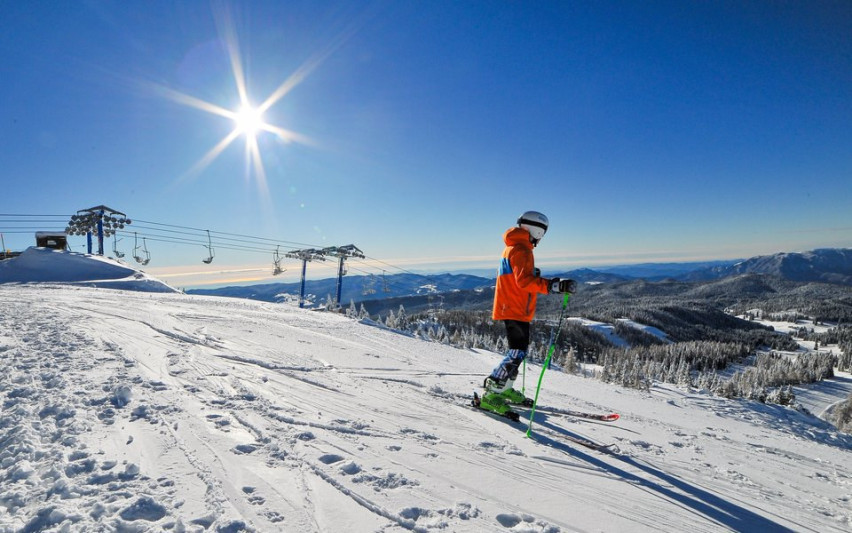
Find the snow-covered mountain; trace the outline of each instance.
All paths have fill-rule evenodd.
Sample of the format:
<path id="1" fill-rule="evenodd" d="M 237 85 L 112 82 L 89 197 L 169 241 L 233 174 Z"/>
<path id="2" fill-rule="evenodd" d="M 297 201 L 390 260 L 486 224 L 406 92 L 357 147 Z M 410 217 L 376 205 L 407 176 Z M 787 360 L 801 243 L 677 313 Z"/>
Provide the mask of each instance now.
<path id="1" fill-rule="evenodd" d="M 545 375 L 530 439 L 527 427 L 468 408 L 466 399 L 501 356 L 494 353 L 461 350 L 407 336 L 337 314 L 303 310 L 291 305 L 204 296 L 105 289 L 87 284 L 4 283 L 0 291 L 0 531 L 460 531 L 560 532 L 577 531 L 848 531 L 852 526 L 852 439 L 815 417 L 789 408 L 715 398 L 696 391 L 655 385 L 648 394 L 550 370 Z M 602 423 L 546 412 L 545 407 L 622 414 L 618 423 Z M 852 377 L 844 375 L 812 397 L 827 406 L 844 396 L 834 391 L 850 384 Z M 613 445 L 609 452 L 594 451 L 572 441 L 576 437 Z M 528 394 L 542 368 L 529 364 L 526 380 Z M 102 279 L 100 262 L 91 262 L 87 279 Z"/>
<path id="2" fill-rule="evenodd" d="M 602 273 L 610 274 L 620 276 L 626 279 L 635 278 L 639 278 L 649 280 L 660 280 L 670 278 L 678 278 L 696 271 L 701 271 L 709 269 L 728 267 L 740 261 L 723 260 L 718 261 L 693 262 L 671 263 L 647 263 L 628 265 L 623 265 L 608 267 L 603 267 L 596 269 Z"/>
<path id="3" fill-rule="evenodd" d="M 681 279 L 693 281 L 723 278 L 745 274 L 766 274 L 793 281 L 808 282 L 819 282 L 852 285 L 852 249 L 832 248 L 830 249 L 819 249 L 803 253 L 781 253 L 755 257 L 730 265 L 723 265 L 695 271 L 682 276 Z"/>

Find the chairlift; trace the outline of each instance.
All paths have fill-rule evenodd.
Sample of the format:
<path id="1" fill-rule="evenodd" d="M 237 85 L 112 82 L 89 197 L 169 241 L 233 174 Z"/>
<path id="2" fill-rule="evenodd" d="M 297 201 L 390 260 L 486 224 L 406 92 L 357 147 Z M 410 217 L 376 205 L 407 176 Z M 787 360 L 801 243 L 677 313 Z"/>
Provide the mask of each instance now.
<path id="1" fill-rule="evenodd" d="M 144 258 L 139 255 L 138 238 L 137 234 L 138 233 L 134 232 L 134 259 L 143 266 L 148 264 L 150 260 L 150 254 L 147 248 L 146 238 L 143 237 L 143 243 L 142 252 L 145 256 Z"/>
<path id="2" fill-rule="evenodd" d="M 117 249 L 117 242 L 123 239 L 118 239 L 116 234 L 113 234 L 114 240 L 113 252 L 117 259 L 118 258 L 123 258 L 125 254 Z"/>
<path id="3" fill-rule="evenodd" d="M 209 230 L 205 230 L 207 231 L 208 241 L 208 245 L 205 247 L 207 247 L 209 252 L 209 256 L 201 261 L 205 262 L 203 263 L 210 264 L 213 260 L 215 255 L 212 247 L 212 243 Z"/>
<path id="4" fill-rule="evenodd" d="M 275 251 L 273 255 L 273 260 L 274 268 L 272 274 L 274 275 L 278 275 L 284 272 L 287 269 L 282 269 L 280 265 L 282 259 L 279 253 L 280 246 L 277 246 Z"/>
<path id="5" fill-rule="evenodd" d="M 362 291 L 362 295 L 366 296 L 376 293 L 375 285 L 376 281 L 374 274 L 369 274 L 368 278 L 365 280 Z"/>
<path id="6" fill-rule="evenodd" d="M 382 276 L 383 292 L 387 293 L 391 292 L 391 288 L 388 285 L 387 281 L 385 277 L 385 270 L 382 271 Z"/>

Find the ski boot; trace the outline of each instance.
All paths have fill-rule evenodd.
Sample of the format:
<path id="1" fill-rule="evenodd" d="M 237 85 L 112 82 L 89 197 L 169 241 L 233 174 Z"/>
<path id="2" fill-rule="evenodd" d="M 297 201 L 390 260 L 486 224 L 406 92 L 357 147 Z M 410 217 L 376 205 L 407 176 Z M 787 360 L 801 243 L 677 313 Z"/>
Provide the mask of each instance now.
<path id="1" fill-rule="evenodd" d="M 516 422 L 520 420 L 519 414 L 511 409 L 511 407 L 499 393 L 491 393 L 487 392 L 480 396 L 474 392 L 474 398 L 472 404 L 476 407 L 483 410 L 488 411 Z"/>
<path id="2" fill-rule="evenodd" d="M 502 384 L 491 377 L 487 377 L 482 384 L 486 391 L 484 395 L 495 394 L 500 395 L 505 402 L 513 405 L 532 406 L 533 400 L 525 397 L 525 395 L 512 387 L 514 380 L 509 380 Z"/>

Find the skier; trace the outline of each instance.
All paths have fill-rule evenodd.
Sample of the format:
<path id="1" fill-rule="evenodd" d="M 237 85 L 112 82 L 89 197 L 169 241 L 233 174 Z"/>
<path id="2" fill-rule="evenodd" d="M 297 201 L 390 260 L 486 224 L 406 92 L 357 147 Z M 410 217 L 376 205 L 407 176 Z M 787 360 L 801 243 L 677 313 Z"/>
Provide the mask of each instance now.
<path id="1" fill-rule="evenodd" d="M 485 392 L 480 399 L 479 407 L 504 415 L 511 410 L 510 404 L 531 404 L 522 393 L 512 388 L 521 364 L 526 356 L 530 337 L 530 324 L 533 318 L 538 294 L 574 292 L 576 284 L 573 280 L 555 278 L 549 279 L 540 277 L 540 270 L 534 267 L 533 250 L 547 231 L 549 222 L 545 215 L 536 211 L 527 211 L 518 218 L 516 227 L 509 228 L 504 234 L 505 247 L 497 277 L 492 316 L 494 320 L 504 321 L 508 343 L 508 350 L 504 358 L 484 381 Z"/>

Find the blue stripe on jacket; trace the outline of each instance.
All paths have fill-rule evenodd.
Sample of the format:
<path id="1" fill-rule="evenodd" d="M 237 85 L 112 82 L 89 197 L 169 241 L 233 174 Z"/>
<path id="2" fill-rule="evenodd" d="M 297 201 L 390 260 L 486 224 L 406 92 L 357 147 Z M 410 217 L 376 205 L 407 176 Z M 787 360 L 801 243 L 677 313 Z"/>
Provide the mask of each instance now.
<path id="1" fill-rule="evenodd" d="M 511 266 L 508 258 L 503 258 L 501 264 L 499 271 L 500 276 L 513 273 L 512 272 L 512 268 Z"/>

